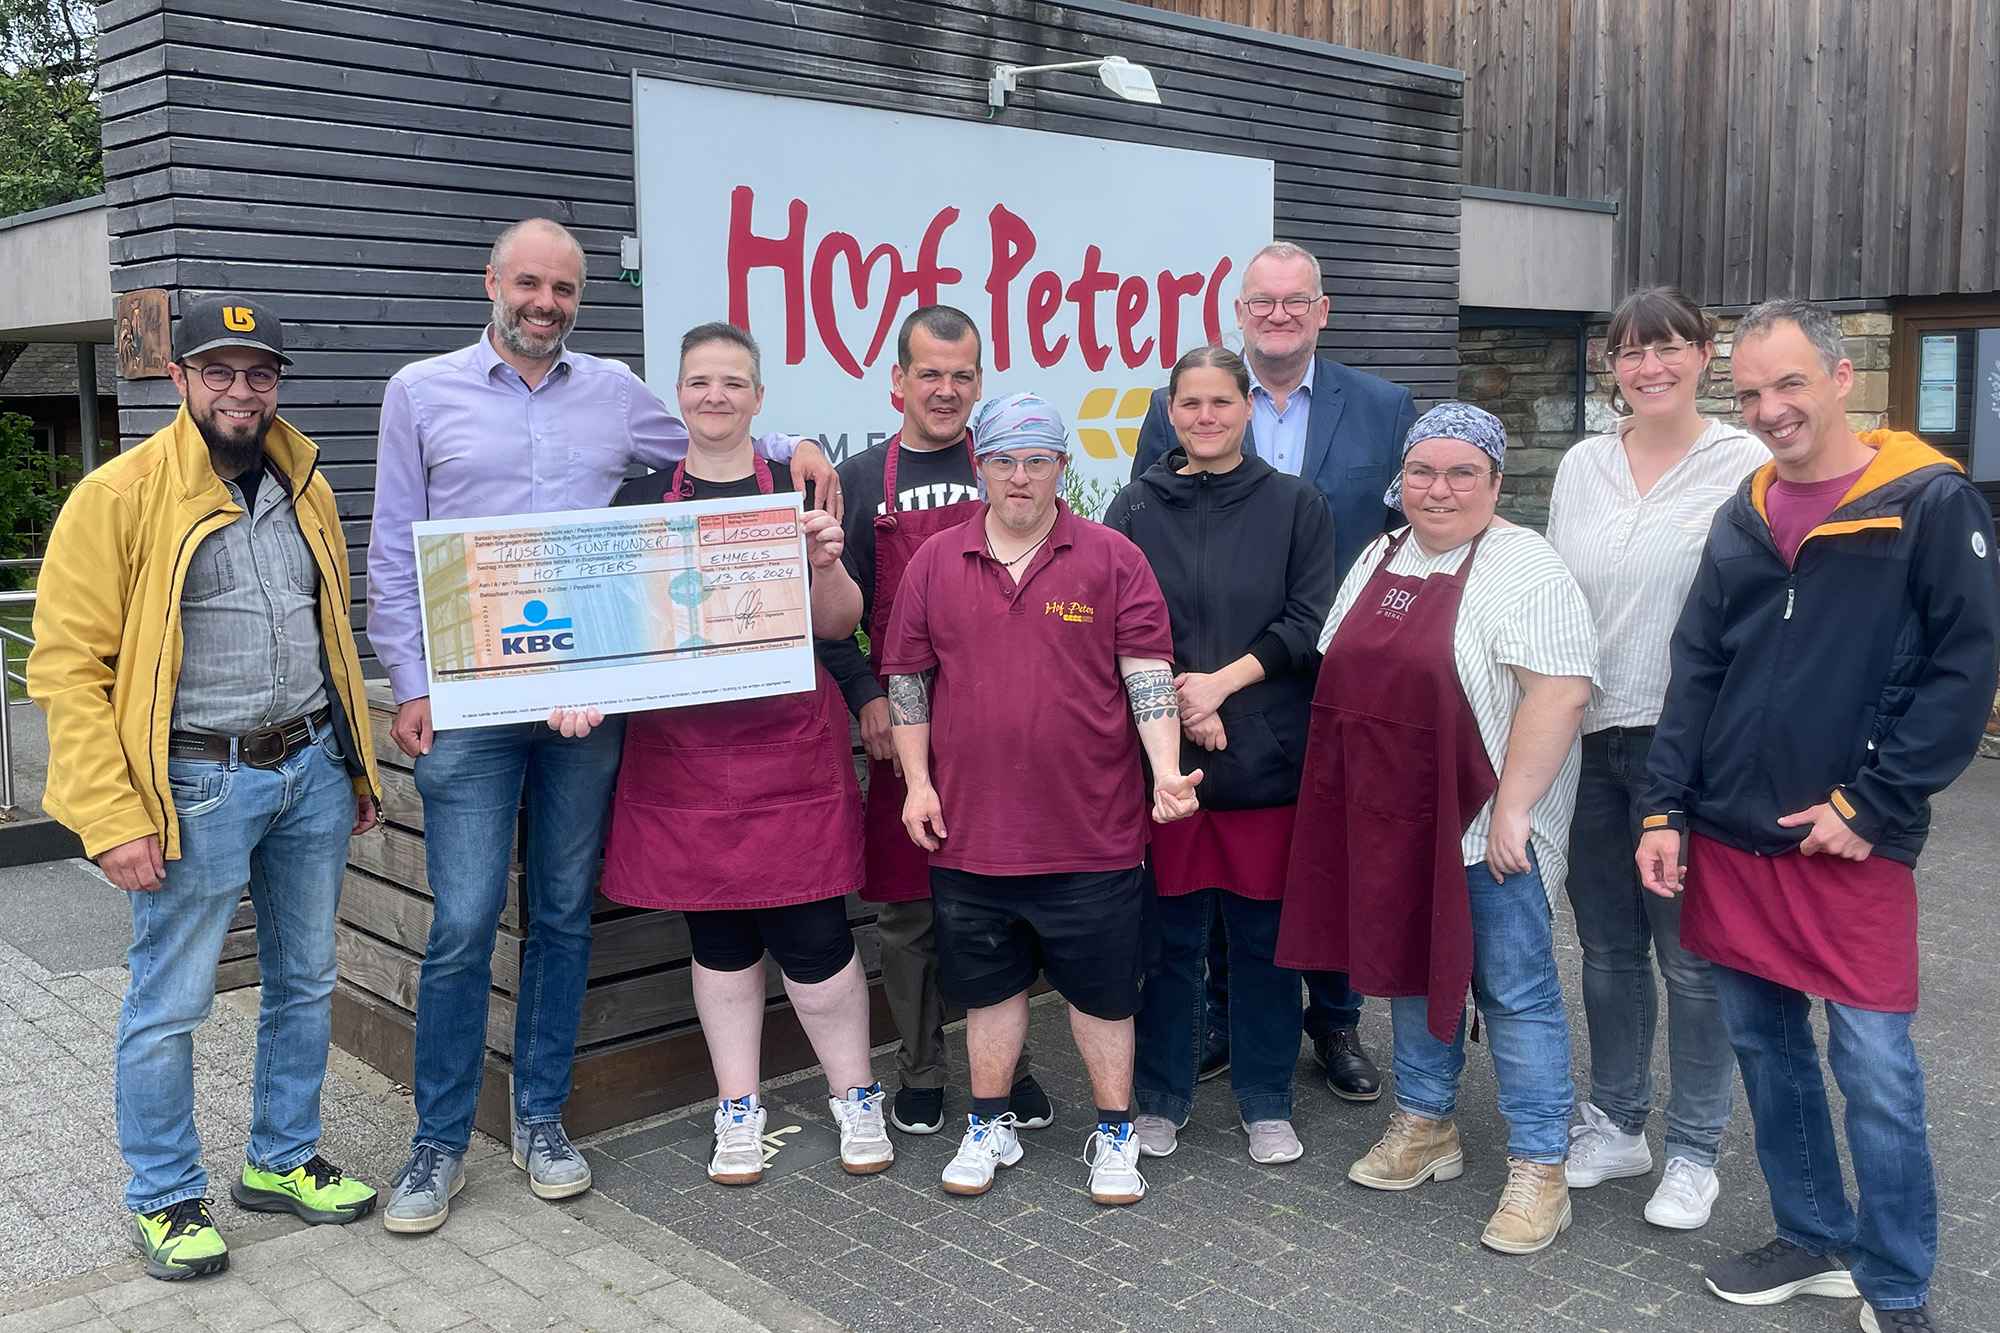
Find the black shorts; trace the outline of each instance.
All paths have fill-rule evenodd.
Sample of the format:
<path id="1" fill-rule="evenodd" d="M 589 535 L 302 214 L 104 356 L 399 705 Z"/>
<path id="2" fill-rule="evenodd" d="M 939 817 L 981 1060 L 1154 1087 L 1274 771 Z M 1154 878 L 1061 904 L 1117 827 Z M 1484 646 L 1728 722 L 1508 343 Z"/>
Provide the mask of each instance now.
<path id="1" fill-rule="evenodd" d="M 1073 1007 L 1107 1022 L 1131 1018 L 1139 1011 L 1152 894 L 1141 867 L 1123 871 L 991 876 L 933 866 L 930 872 L 942 996 L 951 1005 L 967 1008 L 989 1007 L 1027 990 L 1041 972 Z"/>
<path id="2" fill-rule="evenodd" d="M 761 960 L 767 948 L 790 981 L 810 985 L 826 981 L 840 972 L 855 955 L 855 946 L 843 896 L 782 907 L 740 910 L 724 909 L 685 912 L 695 961 L 712 971 L 731 972 L 745 970 Z"/>

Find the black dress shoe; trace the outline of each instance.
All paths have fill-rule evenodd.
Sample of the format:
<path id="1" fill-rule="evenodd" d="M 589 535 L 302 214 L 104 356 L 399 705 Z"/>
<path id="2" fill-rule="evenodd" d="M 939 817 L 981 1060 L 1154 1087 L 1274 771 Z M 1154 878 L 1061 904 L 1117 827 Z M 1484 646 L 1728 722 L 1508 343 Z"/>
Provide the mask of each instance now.
<path id="1" fill-rule="evenodd" d="M 915 1088 L 906 1086 L 900 1088 L 894 1100 L 889 1119 L 896 1129 L 908 1134 L 919 1135 L 935 1134 L 942 1129 L 944 1120 L 944 1088 Z"/>
<path id="2" fill-rule="evenodd" d="M 1053 1121 L 1053 1106 L 1050 1098 L 1032 1075 L 1027 1075 L 1011 1086 L 1008 1110 L 1015 1116 L 1018 1129 L 1038 1129 L 1048 1126 Z"/>
<path id="3" fill-rule="evenodd" d="M 1231 1063 L 1229 1042 L 1225 1034 L 1210 1029 L 1205 1031 L 1205 1039 L 1197 1074 L 1197 1081 L 1207 1081 L 1228 1071 Z"/>
<path id="4" fill-rule="evenodd" d="M 1337 1096 L 1350 1101 L 1371 1102 L 1379 1098 L 1382 1090 L 1379 1070 L 1361 1045 L 1357 1028 L 1346 1028 L 1313 1039 L 1314 1057 L 1326 1074 L 1329 1089 Z"/>

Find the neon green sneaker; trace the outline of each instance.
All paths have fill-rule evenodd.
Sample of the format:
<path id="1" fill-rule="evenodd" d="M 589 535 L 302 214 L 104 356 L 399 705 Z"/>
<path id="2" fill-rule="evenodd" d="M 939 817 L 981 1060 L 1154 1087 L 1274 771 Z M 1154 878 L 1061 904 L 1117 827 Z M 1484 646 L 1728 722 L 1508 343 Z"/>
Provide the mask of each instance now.
<path id="1" fill-rule="evenodd" d="M 346 1178 L 340 1170 L 317 1154 L 306 1163 L 281 1175 L 246 1163 L 240 1179 L 230 1187 L 233 1200 L 247 1210 L 266 1212 L 291 1212 L 312 1224 L 347 1224 L 370 1213 L 377 1203 L 377 1192 L 360 1181 Z"/>
<path id="2" fill-rule="evenodd" d="M 153 1213 L 133 1213 L 133 1242 L 144 1256 L 147 1275 L 164 1280 L 179 1280 L 224 1271 L 228 1265 L 227 1248 L 209 1213 L 206 1198 L 190 1198 Z"/>

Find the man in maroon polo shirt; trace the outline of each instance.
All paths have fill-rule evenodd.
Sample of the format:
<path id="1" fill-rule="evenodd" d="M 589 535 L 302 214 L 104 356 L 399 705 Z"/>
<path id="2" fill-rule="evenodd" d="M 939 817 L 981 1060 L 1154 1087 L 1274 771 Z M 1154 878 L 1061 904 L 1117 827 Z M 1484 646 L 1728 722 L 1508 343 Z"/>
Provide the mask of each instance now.
<path id="1" fill-rule="evenodd" d="M 1163 823 L 1194 813 L 1200 772 L 1179 772 L 1179 723 L 1170 670 L 1172 643 L 1165 600 L 1143 555 L 1122 535 L 1071 514 L 1055 497 L 1068 454 L 1066 429 L 1052 406 L 1021 393 L 984 404 L 971 429 L 989 502 L 966 524 L 937 534 L 913 557 L 899 594 L 886 652 L 893 738 L 908 788 L 903 820 L 913 840 L 930 851 L 934 923 L 944 999 L 965 1009 L 973 1099 L 968 1129 L 942 1180 L 947 1192 L 978 1195 L 1023 1155 L 1007 1103 L 1028 1020 L 1027 990 L 1039 972 L 1070 1002 L 1072 1031 L 1092 1082 L 1100 1121 L 1087 1149 L 1092 1199 L 1105 1204 L 1135 1203 L 1145 1192 L 1130 1120 L 1133 1030 L 1144 966 L 1146 802 L 1141 748 L 1155 778 L 1151 817 Z"/>

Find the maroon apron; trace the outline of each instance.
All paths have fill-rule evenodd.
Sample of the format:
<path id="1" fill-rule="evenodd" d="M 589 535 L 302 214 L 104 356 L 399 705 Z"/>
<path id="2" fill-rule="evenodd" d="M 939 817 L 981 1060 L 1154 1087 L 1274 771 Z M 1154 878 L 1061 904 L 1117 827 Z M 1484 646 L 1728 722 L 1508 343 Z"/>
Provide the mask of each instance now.
<path id="1" fill-rule="evenodd" d="M 639 712 L 628 717 L 607 845 L 602 892 L 613 901 L 648 908 L 707 910 L 779 907 L 840 896 L 859 888 L 863 877 L 860 795 L 852 761 L 845 703 L 829 673 L 815 665 L 815 688 L 797 693 Z M 676 468 L 667 503 L 691 497 L 683 465 Z M 760 456 L 755 469 L 761 493 L 773 493 L 771 471 Z"/>
<path id="2" fill-rule="evenodd" d="M 876 564 L 873 602 L 867 630 L 869 638 L 869 665 L 886 691 L 887 679 L 880 666 L 897 593 L 911 559 L 930 536 L 968 522 L 981 505 L 975 500 L 902 513 L 897 510 L 897 471 L 900 447 L 900 431 L 888 441 L 884 473 L 885 512 L 874 517 Z M 901 819 L 907 788 L 891 762 L 871 759 L 865 812 L 866 882 L 860 897 L 871 902 L 898 902 L 929 898 L 929 853 L 912 841 Z"/>
<path id="3" fill-rule="evenodd" d="M 1347 972 L 1353 989 L 1368 995 L 1428 997 L 1427 1028 L 1442 1042 L 1454 1039 L 1472 976 L 1473 936 L 1462 837 L 1498 784 L 1455 667 L 1453 633 L 1466 579 L 1484 531 L 1454 575 L 1395 576 L 1388 570 L 1408 531 L 1393 540 L 1329 644 L 1317 683 L 1275 962 L 1283 967 Z"/>

